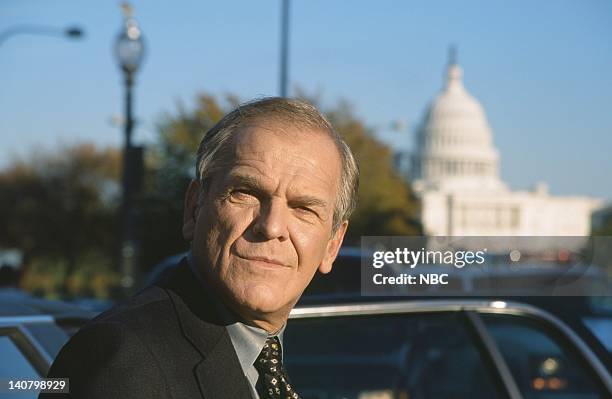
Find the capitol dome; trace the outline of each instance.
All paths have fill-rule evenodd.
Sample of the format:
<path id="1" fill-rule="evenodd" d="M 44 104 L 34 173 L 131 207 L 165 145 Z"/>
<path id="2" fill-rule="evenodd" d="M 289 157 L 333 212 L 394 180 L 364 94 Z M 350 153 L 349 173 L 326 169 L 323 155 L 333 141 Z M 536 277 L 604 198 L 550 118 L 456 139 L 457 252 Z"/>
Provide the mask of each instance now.
<path id="1" fill-rule="evenodd" d="M 467 92 L 462 82 L 462 71 L 452 55 L 446 73 L 446 84 L 428 108 L 417 131 L 416 140 L 416 149 L 413 159 L 413 172 L 415 179 L 415 189 L 419 191 L 431 189 L 453 191 L 457 189 L 467 189 L 472 188 L 496 190 L 505 188 L 499 177 L 499 156 L 492 140 L 492 134 L 483 108 L 478 101 Z"/>

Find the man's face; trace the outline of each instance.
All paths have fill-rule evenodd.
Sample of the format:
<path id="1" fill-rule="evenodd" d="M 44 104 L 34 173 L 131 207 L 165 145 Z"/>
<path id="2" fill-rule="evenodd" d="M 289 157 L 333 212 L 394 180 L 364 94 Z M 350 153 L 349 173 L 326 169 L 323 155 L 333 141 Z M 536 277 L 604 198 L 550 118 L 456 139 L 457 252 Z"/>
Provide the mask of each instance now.
<path id="1" fill-rule="evenodd" d="M 341 161 L 333 140 L 322 133 L 274 124 L 255 123 L 244 127 L 236 135 L 233 143 L 234 157 L 223 170 L 213 175 L 206 192 L 200 194 L 199 183 L 193 182 L 187 194 L 183 233 L 186 239 L 192 240 L 192 251 L 197 266 L 204 278 L 211 282 L 232 309 L 246 319 L 264 327 L 277 328 L 283 323 L 292 307 L 312 278 L 317 269 L 324 273 L 329 272 L 346 230 L 346 222 L 332 236 L 332 223 L 340 179 Z"/>

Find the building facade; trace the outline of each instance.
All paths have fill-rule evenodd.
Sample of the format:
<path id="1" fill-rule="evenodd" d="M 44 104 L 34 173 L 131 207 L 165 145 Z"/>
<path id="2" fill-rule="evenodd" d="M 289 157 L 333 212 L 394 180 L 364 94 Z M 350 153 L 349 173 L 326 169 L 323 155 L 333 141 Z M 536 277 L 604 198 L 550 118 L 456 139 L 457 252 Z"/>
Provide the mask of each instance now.
<path id="1" fill-rule="evenodd" d="M 464 88 L 461 67 L 451 59 L 447 68 L 446 84 L 428 108 L 416 133 L 416 148 L 411 164 L 413 188 L 421 201 L 421 220 L 425 234 L 435 236 L 589 236 L 591 228 L 591 214 L 603 205 L 601 200 L 583 196 L 552 196 L 545 183 L 538 183 L 533 190 L 513 191 L 500 178 L 500 157 L 493 141 L 493 136 L 482 105 Z"/>

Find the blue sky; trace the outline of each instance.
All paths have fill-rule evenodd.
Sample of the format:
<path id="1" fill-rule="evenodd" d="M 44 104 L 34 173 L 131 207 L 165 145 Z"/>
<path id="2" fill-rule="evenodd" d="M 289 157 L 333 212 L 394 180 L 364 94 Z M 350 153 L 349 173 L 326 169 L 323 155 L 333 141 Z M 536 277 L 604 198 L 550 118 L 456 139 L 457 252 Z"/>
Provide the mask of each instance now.
<path id="1" fill-rule="evenodd" d="M 552 193 L 592 195 L 612 200 L 612 2 L 601 0 L 432 1 L 292 0 L 290 82 L 312 93 L 320 92 L 328 104 L 345 97 L 354 104 L 356 112 L 372 126 L 383 127 L 398 119 L 408 123 L 405 132 L 380 132 L 396 148 L 409 149 L 424 109 L 441 88 L 449 43 L 457 43 L 466 87 L 484 105 L 501 157 L 502 178 L 514 188 L 526 188 L 538 180 L 548 181 Z M 118 145 L 123 141 L 120 129 L 110 123 L 111 116 L 122 112 L 121 78 L 112 55 L 112 43 L 122 23 L 119 2 L 72 0 L 3 0 L 0 4 L 0 30 L 22 23 L 62 26 L 79 23 L 87 32 L 84 40 L 74 41 L 38 36 L 15 36 L 0 46 L 0 166 L 6 166 L 15 154 L 26 154 L 34 146 L 53 148 L 59 143 L 94 141 L 103 145 Z M 234 93 L 243 98 L 277 94 L 280 0 L 160 2 L 132 1 L 148 45 L 148 56 L 137 78 L 136 111 L 139 121 L 134 140 L 146 143 L 155 137 L 155 124 L 164 112 L 173 112 L 179 100 L 189 106 L 202 89 L 215 94 Z"/>

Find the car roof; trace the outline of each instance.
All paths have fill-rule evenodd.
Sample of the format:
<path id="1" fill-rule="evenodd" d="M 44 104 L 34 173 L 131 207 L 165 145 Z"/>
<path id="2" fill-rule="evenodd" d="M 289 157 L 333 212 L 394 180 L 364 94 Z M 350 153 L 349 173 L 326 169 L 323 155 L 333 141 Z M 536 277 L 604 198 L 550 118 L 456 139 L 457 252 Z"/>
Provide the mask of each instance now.
<path id="1" fill-rule="evenodd" d="M 556 314 L 562 313 L 586 315 L 593 313 L 588 297 L 580 296 L 552 296 L 471 296 L 467 295 L 463 296 L 442 296 L 438 295 L 416 296 L 403 296 L 399 295 L 391 296 L 371 296 L 363 295 L 358 291 L 336 293 L 303 295 L 297 305 L 300 306 L 345 305 L 359 303 L 378 303 L 427 301 L 453 300 L 462 301 L 468 300 L 483 301 L 506 301 L 518 303 L 528 304 L 542 308 Z"/>
<path id="2" fill-rule="evenodd" d="M 15 316 L 50 315 L 57 320 L 78 319 L 89 319 L 96 315 L 95 313 L 67 303 L 57 300 L 49 300 L 36 297 L 17 289 L 9 288 L 0 289 L 0 317 Z"/>

